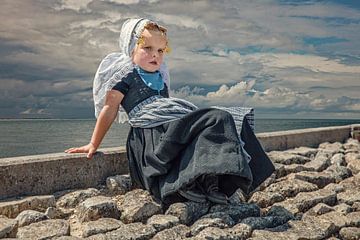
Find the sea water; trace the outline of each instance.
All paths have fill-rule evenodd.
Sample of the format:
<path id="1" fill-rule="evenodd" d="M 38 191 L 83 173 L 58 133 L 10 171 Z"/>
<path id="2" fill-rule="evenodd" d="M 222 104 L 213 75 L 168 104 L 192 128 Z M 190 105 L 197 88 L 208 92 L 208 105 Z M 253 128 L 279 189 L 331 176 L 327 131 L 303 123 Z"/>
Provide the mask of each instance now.
<path id="1" fill-rule="evenodd" d="M 0 158 L 29 155 L 62 152 L 66 149 L 72 147 L 85 145 L 90 141 L 93 129 L 95 125 L 95 119 L 5 119 L 0 120 Z M 359 124 L 360 120 L 340 119 L 255 119 L 255 132 L 258 133 L 297 129 L 311 128 L 331 126 L 337 126 L 353 124 Z M 105 137 L 100 148 L 108 147 L 125 146 L 129 127 L 127 124 L 113 124 Z"/>

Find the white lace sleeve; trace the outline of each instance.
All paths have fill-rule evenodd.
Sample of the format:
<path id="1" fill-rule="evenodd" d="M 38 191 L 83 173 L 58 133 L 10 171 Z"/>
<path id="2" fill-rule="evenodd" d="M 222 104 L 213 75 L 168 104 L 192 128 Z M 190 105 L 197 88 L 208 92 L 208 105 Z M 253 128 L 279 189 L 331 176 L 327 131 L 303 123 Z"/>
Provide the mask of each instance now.
<path id="1" fill-rule="evenodd" d="M 111 90 L 114 86 L 130 73 L 134 68 L 133 64 L 129 58 L 120 53 L 113 53 L 108 55 L 104 58 L 100 64 L 95 76 L 93 84 L 93 95 L 95 111 L 95 116 L 97 119 L 105 103 L 106 96 L 107 92 Z M 115 120 L 116 122 L 123 123 L 127 121 L 128 117 L 126 113 L 123 108 L 119 105 L 119 110 Z"/>

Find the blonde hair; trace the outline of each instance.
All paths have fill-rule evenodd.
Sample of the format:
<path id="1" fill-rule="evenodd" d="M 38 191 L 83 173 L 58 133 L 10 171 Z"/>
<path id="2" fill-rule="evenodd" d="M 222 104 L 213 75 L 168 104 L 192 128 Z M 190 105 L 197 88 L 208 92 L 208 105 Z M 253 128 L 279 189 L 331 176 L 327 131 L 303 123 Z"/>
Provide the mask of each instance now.
<path id="1" fill-rule="evenodd" d="M 169 46 L 169 42 L 167 36 L 167 29 L 164 27 L 154 22 L 149 22 L 144 26 L 144 30 L 146 29 L 149 31 L 155 31 L 161 33 L 161 35 L 165 37 L 166 42 L 166 46 L 164 50 L 165 53 L 169 53 L 171 50 L 171 48 Z M 144 36 L 142 35 L 138 38 L 137 45 L 143 45 L 145 42 Z"/>

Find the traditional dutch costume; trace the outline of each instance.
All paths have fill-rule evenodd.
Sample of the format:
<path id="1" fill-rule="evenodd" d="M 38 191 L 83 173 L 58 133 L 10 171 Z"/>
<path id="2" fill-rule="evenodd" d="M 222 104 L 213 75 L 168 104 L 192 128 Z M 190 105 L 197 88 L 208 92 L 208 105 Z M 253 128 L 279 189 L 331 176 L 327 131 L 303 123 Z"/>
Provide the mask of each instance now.
<path id="1" fill-rule="evenodd" d="M 183 190 L 202 179 L 204 186 L 204 176 L 216 176 L 219 191 L 229 196 L 239 188 L 248 193 L 256 188 L 274 171 L 274 167 L 259 143 L 252 129 L 252 110 L 243 108 L 231 108 L 215 107 L 199 109 L 193 104 L 185 100 L 169 97 L 169 89 L 170 79 L 166 65 L 162 64 L 159 71 L 153 73 L 147 72 L 132 63 L 131 54 L 145 26 L 151 20 L 143 19 L 129 19 L 123 25 L 120 35 L 120 46 L 121 52 L 110 54 L 104 58 L 99 67 L 95 76 L 93 89 L 95 106 L 95 115 L 98 116 L 104 104 L 106 93 L 110 90 L 117 90 L 124 94 L 117 118 L 119 122 L 128 121 L 131 126 L 127 141 L 127 152 L 130 174 L 134 182 L 141 187 L 150 191 L 156 199 L 166 203 L 178 200 Z"/>

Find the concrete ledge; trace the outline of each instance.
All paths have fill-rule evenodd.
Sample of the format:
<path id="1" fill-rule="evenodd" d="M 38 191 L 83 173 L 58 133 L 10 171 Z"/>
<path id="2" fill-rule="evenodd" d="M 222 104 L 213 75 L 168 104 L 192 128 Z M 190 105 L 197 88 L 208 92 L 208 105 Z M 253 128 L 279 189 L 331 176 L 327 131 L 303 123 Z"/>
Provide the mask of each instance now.
<path id="1" fill-rule="evenodd" d="M 125 149 L 125 147 L 100 149 L 91 161 L 87 159 L 85 154 L 73 154 L 59 153 L 7 158 L 0 159 L 0 200 L 15 197 L 26 195 L 34 195 L 51 194 L 59 190 L 94 187 L 101 183 L 104 183 L 108 176 L 128 173 L 128 164 Z M 265 151 L 280 150 L 302 146 L 316 147 L 323 142 L 342 142 L 349 138 L 354 125 L 347 126 L 319 128 L 286 131 L 256 134 L 265 150 Z"/>
<path id="2" fill-rule="evenodd" d="M 119 174 L 124 174 L 128 173 L 128 166 L 126 154 L 124 147 L 101 149 L 96 154 L 92 160 L 88 160 L 85 154 L 68 154 L 64 153 L 48 154 L 18 157 L 0 159 L 0 200 L 23 195 L 35 195 L 50 194 L 62 190 L 69 189 L 94 187 L 105 181 L 108 176 Z"/>
<path id="3" fill-rule="evenodd" d="M 345 126 L 331 127 L 313 128 L 285 131 L 273 132 L 256 134 L 259 140 L 265 151 L 280 150 L 284 150 L 302 146 L 313 147 L 317 147 L 320 143 L 325 142 L 343 142 L 351 136 L 351 132 L 353 125 L 347 125 Z"/>

